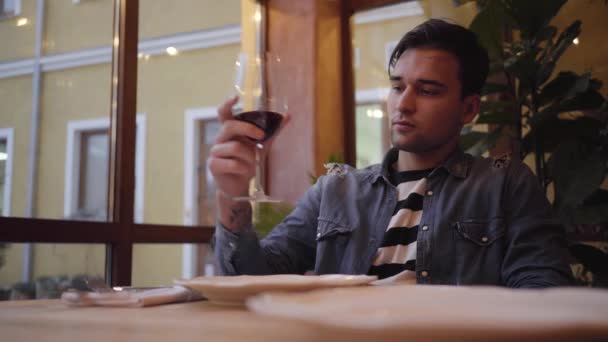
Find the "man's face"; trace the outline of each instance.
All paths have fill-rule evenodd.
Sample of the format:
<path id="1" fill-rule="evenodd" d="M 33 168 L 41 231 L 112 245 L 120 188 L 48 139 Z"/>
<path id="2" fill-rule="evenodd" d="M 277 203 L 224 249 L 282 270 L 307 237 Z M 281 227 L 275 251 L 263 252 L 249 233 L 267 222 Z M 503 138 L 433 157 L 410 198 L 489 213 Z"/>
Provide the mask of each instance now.
<path id="1" fill-rule="evenodd" d="M 391 73 L 391 89 L 387 101 L 387 105 L 390 115 L 392 144 L 400 150 L 416 153 L 432 152 L 448 145 L 456 144 L 462 125 L 471 121 L 477 112 L 479 99 L 479 95 L 471 95 L 462 100 L 461 93 L 461 83 L 458 77 L 459 65 L 457 58 L 447 51 L 431 48 L 416 48 L 406 50 L 400 57 Z"/>

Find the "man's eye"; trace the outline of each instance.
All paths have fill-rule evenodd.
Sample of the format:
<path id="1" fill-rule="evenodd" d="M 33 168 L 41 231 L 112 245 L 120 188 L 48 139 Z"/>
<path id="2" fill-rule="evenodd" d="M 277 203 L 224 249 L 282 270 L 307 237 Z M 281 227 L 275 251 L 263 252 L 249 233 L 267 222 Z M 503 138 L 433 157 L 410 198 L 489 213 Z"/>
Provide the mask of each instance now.
<path id="1" fill-rule="evenodd" d="M 428 96 L 438 95 L 439 93 L 439 91 L 430 89 L 422 89 L 424 88 L 420 89 L 420 93 L 424 95 L 430 95 Z"/>
<path id="2" fill-rule="evenodd" d="M 402 91 L 402 87 L 400 86 L 392 86 L 392 90 L 397 92 L 401 92 Z"/>

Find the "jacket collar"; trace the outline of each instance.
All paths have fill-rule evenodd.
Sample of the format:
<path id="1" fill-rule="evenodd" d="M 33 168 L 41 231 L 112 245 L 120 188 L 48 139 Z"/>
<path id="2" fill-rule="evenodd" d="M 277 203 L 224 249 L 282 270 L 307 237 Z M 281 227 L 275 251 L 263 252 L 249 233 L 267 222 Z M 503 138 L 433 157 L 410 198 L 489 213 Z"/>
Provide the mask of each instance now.
<path id="1" fill-rule="evenodd" d="M 458 178 L 466 178 L 468 174 L 470 166 L 470 159 L 468 155 L 462 151 L 461 147 L 457 147 L 439 167 L 430 174 L 431 178 L 436 173 L 438 169 L 444 169 L 450 174 Z M 390 169 L 397 160 L 399 152 L 398 148 L 391 148 L 385 156 L 381 164 L 377 164 L 369 168 L 369 173 L 366 178 L 370 180 L 373 183 L 377 182 L 379 179 L 383 178 L 388 182 L 390 178 Z"/>

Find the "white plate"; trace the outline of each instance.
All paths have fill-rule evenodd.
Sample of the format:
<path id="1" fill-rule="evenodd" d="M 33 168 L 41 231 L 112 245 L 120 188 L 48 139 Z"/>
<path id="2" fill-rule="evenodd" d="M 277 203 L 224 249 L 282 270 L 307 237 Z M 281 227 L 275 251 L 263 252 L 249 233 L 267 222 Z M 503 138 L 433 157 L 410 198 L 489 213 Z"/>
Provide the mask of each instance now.
<path id="1" fill-rule="evenodd" d="M 243 305 L 246 299 L 252 296 L 265 292 L 288 292 L 307 291 L 322 288 L 364 285 L 376 280 L 377 276 L 357 275 L 343 275 L 339 274 L 323 275 L 318 276 L 282 274 L 283 275 L 249 276 L 245 275 L 239 276 L 226 276 L 200 277 L 189 280 L 176 280 L 175 283 L 192 289 L 201 292 L 204 297 L 217 304 Z"/>
<path id="2" fill-rule="evenodd" d="M 418 338 L 447 339 L 483 339 L 502 337 L 509 339 L 521 337 L 535 339 L 541 337 L 577 338 L 595 336 L 608 336 L 608 291 L 582 288 L 562 288 L 539 290 L 517 290 L 494 287 L 403 286 L 370 286 L 357 288 L 321 290 L 302 294 L 263 294 L 247 300 L 248 308 L 257 313 L 278 317 L 292 318 L 315 326 L 326 333 L 329 337 L 338 336 L 345 339 L 361 340 Z"/>

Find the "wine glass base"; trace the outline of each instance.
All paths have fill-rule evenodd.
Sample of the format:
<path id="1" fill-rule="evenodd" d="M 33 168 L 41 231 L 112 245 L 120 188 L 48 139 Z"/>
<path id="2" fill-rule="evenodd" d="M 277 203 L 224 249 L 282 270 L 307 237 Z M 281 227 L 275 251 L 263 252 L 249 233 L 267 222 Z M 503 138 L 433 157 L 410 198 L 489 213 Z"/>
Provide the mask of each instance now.
<path id="1" fill-rule="evenodd" d="M 283 201 L 278 199 L 277 199 L 267 196 L 264 192 L 260 191 L 256 192 L 251 196 L 249 196 L 237 197 L 233 198 L 234 201 L 239 201 L 241 202 L 246 201 L 262 203 L 279 203 Z"/>

